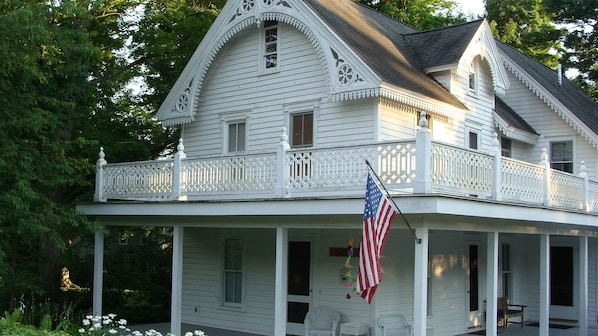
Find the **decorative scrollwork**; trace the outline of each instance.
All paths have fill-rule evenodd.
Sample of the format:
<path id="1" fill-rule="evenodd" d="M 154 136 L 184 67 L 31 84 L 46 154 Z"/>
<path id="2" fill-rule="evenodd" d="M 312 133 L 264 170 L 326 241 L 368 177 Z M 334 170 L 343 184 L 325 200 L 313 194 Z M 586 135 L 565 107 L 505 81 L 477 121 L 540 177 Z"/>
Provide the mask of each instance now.
<path id="1" fill-rule="evenodd" d="M 255 8 L 256 3 L 255 0 L 243 0 L 242 6 L 242 10 L 246 13 L 250 12 L 251 11 Z"/>
<path id="2" fill-rule="evenodd" d="M 178 113 L 182 113 L 186 111 L 188 107 L 190 99 L 189 96 L 189 90 L 187 89 L 180 95 L 176 103 L 175 108 Z"/>
<path id="3" fill-rule="evenodd" d="M 336 80 L 339 85 L 344 86 L 348 86 L 358 81 L 362 81 L 362 80 L 352 65 L 340 57 L 335 50 L 331 49 L 332 55 L 336 62 Z"/>
<path id="4" fill-rule="evenodd" d="M 263 4 L 265 7 L 269 7 L 273 6 L 276 2 L 276 0 L 262 0 Z"/>

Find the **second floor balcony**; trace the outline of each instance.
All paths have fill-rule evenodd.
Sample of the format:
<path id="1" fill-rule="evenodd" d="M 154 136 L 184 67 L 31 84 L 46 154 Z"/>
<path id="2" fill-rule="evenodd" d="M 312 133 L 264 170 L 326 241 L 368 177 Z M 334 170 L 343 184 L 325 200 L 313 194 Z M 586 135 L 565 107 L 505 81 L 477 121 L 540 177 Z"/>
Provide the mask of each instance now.
<path id="1" fill-rule="evenodd" d="M 497 140 L 488 153 L 463 148 L 432 140 L 428 129 L 422 126 L 415 139 L 331 148 L 290 149 L 284 129 L 275 151 L 262 153 L 199 158 L 187 158 L 181 140 L 174 158 L 150 161 L 108 164 L 101 149 L 96 178 L 95 201 L 126 200 L 163 202 L 168 201 L 276 199 L 283 198 L 356 197 L 364 196 L 368 161 L 391 194 L 431 194 L 460 196 L 514 203 L 524 203 L 598 214 L 598 182 L 588 179 L 584 163 L 580 163 L 578 175 L 551 169 L 545 151 L 535 164 L 501 156 Z"/>

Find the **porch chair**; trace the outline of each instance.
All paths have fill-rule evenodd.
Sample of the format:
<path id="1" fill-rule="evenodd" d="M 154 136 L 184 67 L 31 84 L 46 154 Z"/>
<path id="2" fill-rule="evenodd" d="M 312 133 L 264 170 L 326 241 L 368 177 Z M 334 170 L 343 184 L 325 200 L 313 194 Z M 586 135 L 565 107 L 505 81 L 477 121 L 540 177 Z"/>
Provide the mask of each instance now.
<path id="1" fill-rule="evenodd" d="M 382 330 L 382 336 L 411 336 L 413 332 L 412 325 L 408 324 L 406 319 L 403 315 L 399 314 L 384 314 L 379 317 L 378 321 L 378 325 Z"/>
<path id="2" fill-rule="evenodd" d="M 307 313 L 304 322 L 306 336 L 315 335 L 324 335 L 337 336 L 337 327 L 340 320 L 340 313 L 334 308 L 326 306 L 321 306 L 314 308 Z"/>
<path id="3" fill-rule="evenodd" d="M 508 327 L 509 319 L 513 317 L 520 317 L 520 322 L 511 322 L 514 323 L 520 323 L 522 329 L 524 324 L 524 311 L 527 306 L 518 304 L 512 304 L 508 303 L 508 299 L 505 297 L 497 297 L 497 305 L 498 323 L 502 325 L 503 329 L 505 329 Z"/>

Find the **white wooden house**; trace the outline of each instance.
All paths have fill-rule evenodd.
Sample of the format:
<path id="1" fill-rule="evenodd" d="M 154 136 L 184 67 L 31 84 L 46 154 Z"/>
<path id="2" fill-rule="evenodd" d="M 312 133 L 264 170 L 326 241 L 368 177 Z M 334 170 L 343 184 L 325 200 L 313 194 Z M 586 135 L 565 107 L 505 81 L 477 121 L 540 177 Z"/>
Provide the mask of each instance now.
<path id="1" fill-rule="evenodd" d="M 378 316 L 390 313 L 402 313 L 414 327 L 414 335 L 455 335 L 486 328 L 488 336 L 497 334 L 496 309 L 498 296 L 526 306 L 525 322 L 539 321 L 539 335 L 548 335 L 549 320 L 575 324 L 584 336 L 588 327 L 596 327 L 598 308 L 598 118 L 597 105 L 556 72 L 494 39 L 485 20 L 423 32 L 348 0 L 229 0 L 197 49 L 156 116 L 166 125 L 183 130 L 176 157 L 164 160 L 109 164 L 109 148 L 99 154 L 95 202 L 77 207 L 104 226 L 173 226 L 174 234 L 172 308 L 172 331 L 179 335 L 181 322 L 263 335 L 302 335 L 305 312 L 315 306 L 332 306 L 341 313 L 341 322 L 368 323 L 370 335 L 380 335 Z M 361 240 L 367 159 L 371 163 L 403 214 L 395 219 L 382 254 L 383 279 L 371 305 L 347 289 L 343 275 L 348 240 Z M 94 312 L 101 312 L 103 235 L 97 232 L 94 292 Z"/>

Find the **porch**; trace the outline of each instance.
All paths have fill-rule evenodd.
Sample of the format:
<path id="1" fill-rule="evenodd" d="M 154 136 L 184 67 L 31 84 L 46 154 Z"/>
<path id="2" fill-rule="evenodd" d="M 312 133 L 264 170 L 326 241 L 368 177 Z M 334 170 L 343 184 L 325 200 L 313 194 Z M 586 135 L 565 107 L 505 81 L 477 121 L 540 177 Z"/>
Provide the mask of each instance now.
<path id="1" fill-rule="evenodd" d="M 414 140 L 383 142 L 366 145 L 328 148 L 290 149 L 284 129 L 276 152 L 221 156 L 205 158 L 187 158 L 181 140 L 174 158 L 151 161 L 108 164 L 102 148 L 97 163 L 95 201 L 126 200 L 158 202 L 226 200 L 261 200 L 266 199 L 362 197 L 367 169 L 365 162 L 369 162 L 392 195 L 429 194 L 459 196 L 519 204 L 528 204 L 598 214 L 598 182 L 589 180 L 584 161 L 580 162 L 575 175 L 550 168 L 545 149 L 536 164 L 503 157 L 496 138 L 488 153 L 463 148 L 432 140 L 428 128 L 421 127 Z"/>
<path id="2" fill-rule="evenodd" d="M 254 334 L 237 332 L 215 328 L 206 327 L 185 323 L 181 323 L 181 329 L 183 332 L 192 331 L 200 329 L 208 336 L 257 336 Z M 522 329 L 518 325 L 514 326 L 511 326 L 505 330 L 499 332 L 499 335 L 506 336 L 532 336 L 539 335 L 539 327 L 530 325 L 532 323 L 527 323 Z M 562 325 L 557 324 L 553 324 L 549 331 L 549 336 L 577 336 L 581 334 L 579 327 L 575 326 L 575 327 L 566 328 Z M 132 326 L 132 330 L 137 330 L 143 332 L 153 329 L 165 335 L 170 331 L 170 323 L 164 322 L 165 323 L 148 324 L 144 325 Z M 598 336 L 598 329 L 592 328 L 588 328 L 587 336 Z M 457 336 L 485 335 L 484 331 L 480 331 L 473 333 L 459 335 Z"/>

